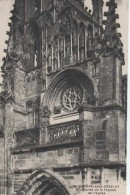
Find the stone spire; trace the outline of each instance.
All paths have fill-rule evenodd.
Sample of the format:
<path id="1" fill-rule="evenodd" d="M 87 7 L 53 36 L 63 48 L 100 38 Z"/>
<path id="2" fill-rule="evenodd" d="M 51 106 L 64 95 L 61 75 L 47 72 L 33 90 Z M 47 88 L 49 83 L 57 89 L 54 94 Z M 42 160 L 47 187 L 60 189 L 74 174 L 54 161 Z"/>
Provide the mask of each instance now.
<path id="1" fill-rule="evenodd" d="M 108 0 L 110 1 L 106 2 L 106 6 L 108 6 L 108 12 L 105 12 L 104 15 L 107 19 L 103 21 L 104 26 L 105 24 L 104 39 L 105 43 L 109 51 L 110 49 L 115 55 L 119 57 L 120 56 L 121 61 L 122 59 L 122 64 L 124 64 L 124 57 L 123 48 L 123 44 L 120 38 L 122 36 L 121 33 L 118 33 L 118 28 L 120 28 L 120 24 L 118 22 L 117 24 L 117 19 L 119 19 L 119 15 L 117 14 L 116 13 L 117 3 L 115 3 L 115 0 Z"/>
<path id="2" fill-rule="evenodd" d="M 108 6 L 108 12 L 106 12 L 105 11 L 104 16 L 106 16 L 107 19 L 104 21 L 103 22 L 104 26 L 105 24 L 105 38 L 111 40 L 111 41 L 115 41 L 115 38 L 117 38 L 121 37 L 121 34 L 118 33 L 117 29 L 120 28 L 120 24 L 115 21 L 118 19 L 119 19 L 119 15 L 117 14 L 116 13 L 117 3 L 115 3 L 115 0 L 108 0 L 110 1 L 106 2 L 106 6 Z"/>

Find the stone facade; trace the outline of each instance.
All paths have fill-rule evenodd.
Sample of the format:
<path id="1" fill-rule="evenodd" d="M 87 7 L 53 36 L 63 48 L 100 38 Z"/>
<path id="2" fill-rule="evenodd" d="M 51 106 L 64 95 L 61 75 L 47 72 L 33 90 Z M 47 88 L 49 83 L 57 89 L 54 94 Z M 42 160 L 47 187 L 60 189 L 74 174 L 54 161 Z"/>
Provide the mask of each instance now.
<path id="1" fill-rule="evenodd" d="M 115 12 L 117 5 L 114 0 L 110 0 L 106 4 L 108 11 L 104 13 L 107 19 L 103 22 L 103 0 L 92 0 L 93 9 L 93 13 L 84 6 L 84 1 L 80 0 L 40 0 L 15 0 L 14 8 L 11 12 L 12 14 L 10 26 L 9 38 L 6 54 L 2 68 L 3 78 L 3 89 L 0 95 L 0 149 L 1 153 L 0 162 L 0 195 L 6 195 L 39 194 L 50 195 L 76 195 L 91 194 L 90 190 L 94 188 L 90 186 L 114 184 L 117 185 L 121 184 L 125 185 L 126 117 L 126 93 L 127 89 L 126 82 L 126 77 L 122 77 L 122 66 L 124 63 L 123 45 L 120 39 L 121 34 L 116 31 L 119 26 L 115 21 L 119 17 Z"/>

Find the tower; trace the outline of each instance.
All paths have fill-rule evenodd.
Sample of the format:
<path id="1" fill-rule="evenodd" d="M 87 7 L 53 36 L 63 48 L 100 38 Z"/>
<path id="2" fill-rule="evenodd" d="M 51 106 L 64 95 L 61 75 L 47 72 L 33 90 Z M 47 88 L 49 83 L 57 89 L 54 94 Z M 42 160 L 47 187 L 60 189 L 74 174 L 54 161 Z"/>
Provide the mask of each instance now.
<path id="1" fill-rule="evenodd" d="M 105 29 L 103 29 L 102 18 L 103 0 L 93 0 L 93 14 L 84 7 L 84 2 L 77 0 L 47 0 L 16 0 L 14 6 L 11 19 L 9 37 L 6 55 L 2 68 L 3 76 L 3 90 L 0 96 L 1 100 L 0 113 L 1 126 L 0 135 L 3 150 L 6 154 L 2 156 L 3 169 L 5 169 L 1 175 L 4 179 L 4 183 L 0 189 L 2 194 L 33 194 L 70 195 L 74 194 L 79 195 L 85 193 L 88 188 L 87 185 L 93 185 L 97 184 L 102 185 L 114 183 L 117 184 L 125 184 L 125 117 L 126 115 L 124 98 L 124 92 L 122 92 L 122 67 L 124 63 L 124 57 L 120 35 L 117 31 L 118 24 L 116 22 L 117 16 L 115 10 L 117 6 L 114 0 L 110 0 L 106 4 L 109 8 L 105 16 L 107 16 L 107 20 L 103 22 Z"/>

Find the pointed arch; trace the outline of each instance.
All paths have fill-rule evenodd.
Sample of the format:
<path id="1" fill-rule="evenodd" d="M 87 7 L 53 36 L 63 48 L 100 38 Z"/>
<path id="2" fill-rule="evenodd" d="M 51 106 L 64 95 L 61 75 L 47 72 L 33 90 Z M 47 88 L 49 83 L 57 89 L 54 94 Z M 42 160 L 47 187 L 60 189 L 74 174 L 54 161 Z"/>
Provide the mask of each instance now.
<path id="1" fill-rule="evenodd" d="M 75 85 L 79 85 L 81 86 L 83 91 L 85 92 L 83 101 L 85 101 L 85 97 L 86 98 L 90 97 L 90 100 L 93 100 L 96 96 L 96 100 L 98 97 L 98 93 L 97 86 L 95 82 L 91 77 L 91 76 L 85 73 L 77 68 L 66 68 L 57 75 L 55 76 L 53 80 L 48 87 L 46 94 L 43 99 L 42 104 L 42 106 L 48 105 L 49 108 L 53 109 L 54 103 L 56 102 L 58 94 L 60 94 L 62 90 L 66 88 L 66 87 L 74 84 Z M 51 111 L 53 111 L 52 109 Z"/>
<path id="2" fill-rule="evenodd" d="M 39 26 L 38 23 L 34 22 L 32 22 L 28 27 L 26 31 L 27 36 L 28 34 L 27 41 L 28 51 L 30 55 L 30 59 L 29 66 L 27 68 L 28 70 L 40 65 L 41 59 L 41 46 L 42 48 L 41 41 L 42 37 L 41 35 L 41 31 Z"/>
<path id="3" fill-rule="evenodd" d="M 93 27 L 90 25 L 89 24 L 87 31 L 88 31 L 87 44 L 88 57 L 91 57 L 92 56 L 93 44 Z"/>
<path id="4" fill-rule="evenodd" d="M 72 47 L 73 53 L 73 63 L 75 64 L 78 60 L 78 23 L 74 18 L 73 22 L 73 26 L 72 39 L 72 46 L 73 48 Z"/>
<path id="5" fill-rule="evenodd" d="M 38 98 L 35 103 L 34 117 L 35 121 L 34 120 L 35 126 L 35 127 L 39 127 L 40 121 L 40 98 Z"/>
<path id="6" fill-rule="evenodd" d="M 26 106 L 28 115 L 27 116 L 27 129 L 33 128 L 34 126 L 34 106 L 33 102 L 29 101 L 30 102 L 27 102 Z"/>
<path id="7" fill-rule="evenodd" d="M 69 186 L 67 182 L 63 179 L 63 177 L 58 174 L 54 173 L 55 172 L 48 170 L 40 169 L 35 171 L 27 178 L 27 179 L 23 184 L 21 188 L 20 188 L 16 194 L 16 195 L 31 194 L 43 194 L 43 195 L 47 194 L 51 194 L 51 193 L 55 195 L 73 195 L 75 194 L 73 190 L 69 188 Z"/>
<path id="8" fill-rule="evenodd" d="M 85 25 L 82 21 L 79 26 L 80 30 L 79 35 L 79 44 L 80 56 L 80 60 L 83 61 L 85 57 Z"/>

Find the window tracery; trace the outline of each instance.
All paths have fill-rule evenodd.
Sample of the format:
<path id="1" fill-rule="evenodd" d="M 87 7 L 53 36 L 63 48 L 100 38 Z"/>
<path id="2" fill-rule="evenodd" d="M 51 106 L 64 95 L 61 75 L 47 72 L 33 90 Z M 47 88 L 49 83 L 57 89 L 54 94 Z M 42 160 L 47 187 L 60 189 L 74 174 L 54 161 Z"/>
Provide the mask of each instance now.
<path id="1" fill-rule="evenodd" d="M 62 92 L 61 101 L 62 105 L 65 110 L 71 111 L 75 110 L 82 101 L 83 99 L 83 92 L 81 88 L 77 85 L 73 85 L 73 86 L 67 88 Z"/>

